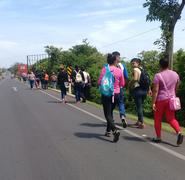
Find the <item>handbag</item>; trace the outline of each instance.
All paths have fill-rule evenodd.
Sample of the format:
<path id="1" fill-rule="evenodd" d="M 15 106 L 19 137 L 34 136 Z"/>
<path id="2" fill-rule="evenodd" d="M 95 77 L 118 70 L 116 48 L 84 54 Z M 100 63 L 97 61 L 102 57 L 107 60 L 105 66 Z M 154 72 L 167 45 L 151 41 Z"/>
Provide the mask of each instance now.
<path id="1" fill-rule="evenodd" d="M 181 103 L 179 97 L 174 96 L 176 97 L 170 97 L 170 94 L 167 87 L 165 82 L 160 72 L 159 74 L 164 85 L 166 91 L 167 91 L 169 99 L 169 106 L 170 110 L 175 111 L 182 109 L 181 108 Z"/>

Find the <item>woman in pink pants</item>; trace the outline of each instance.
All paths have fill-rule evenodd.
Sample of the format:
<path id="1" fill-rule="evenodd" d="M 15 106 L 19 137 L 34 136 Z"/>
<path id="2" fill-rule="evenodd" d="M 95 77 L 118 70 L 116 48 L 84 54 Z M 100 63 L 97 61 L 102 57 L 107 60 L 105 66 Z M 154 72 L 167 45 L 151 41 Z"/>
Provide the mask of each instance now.
<path id="1" fill-rule="evenodd" d="M 176 132 L 177 134 L 177 145 L 178 145 L 182 144 L 183 140 L 183 135 L 181 134 L 181 130 L 178 122 L 175 117 L 175 111 L 170 110 L 169 103 L 169 99 L 170 97 L 174 97 L 176 96 L 176 92 L 179 85 L 179 78 L 178 74 L 174 71 L 168 69 L 169 63 L 168 58 L 162 58 L 159 63 L 160 67 L 160 72 L 155 75 L 153 83 L 153 98 L 152 103 L 154 114 L 154 124 L 157 138 L 153 139 L 154 142 L 159 143 L 161 142 L 161 122 L 164 114 L 165 114 L 166 120 Z M 167 89 L 169 90 L 167 92 L 166 88 Z"/>

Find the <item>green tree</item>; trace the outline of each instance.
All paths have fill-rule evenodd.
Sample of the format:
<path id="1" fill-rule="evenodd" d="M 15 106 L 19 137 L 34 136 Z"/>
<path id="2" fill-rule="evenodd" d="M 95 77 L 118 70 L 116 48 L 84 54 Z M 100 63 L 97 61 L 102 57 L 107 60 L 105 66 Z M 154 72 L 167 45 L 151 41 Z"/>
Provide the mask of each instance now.
<path id="1" fill-rule="evenodd" d="M 62 57 L 62 48 L 58 48 L 53 46 L 46 46 L 45 48 L 45 52 L 47 53 L 49 57 L 48 66 L 48 72 L 51 73 L 52 73 L 53 70 L 54 72 L 54 66 L 58 64 L 58 63 Z"/>
<path id="2" fill-rule="evenodd" d="M 149 13 L 146 18 L 147 21 L 160 21 L 161 23 L 161 28 L 162 32 L 161 39 L 156 41 L 157 44 L 160 44 L 165 51 L 165 54 L 168 55 L 170 62 L 170 66 L 172 70 L 173 68 L 173 50 L 174 32 L 175 26 L 177 22 L 181 17 L 181 14 L 185 4 L 185 0 L 182 0 L 180 4 L 179 1 L 180 0 L 146 0 L 146 1 L 143 5 L 144 9 L 146 7 L 148 7 Z"/>

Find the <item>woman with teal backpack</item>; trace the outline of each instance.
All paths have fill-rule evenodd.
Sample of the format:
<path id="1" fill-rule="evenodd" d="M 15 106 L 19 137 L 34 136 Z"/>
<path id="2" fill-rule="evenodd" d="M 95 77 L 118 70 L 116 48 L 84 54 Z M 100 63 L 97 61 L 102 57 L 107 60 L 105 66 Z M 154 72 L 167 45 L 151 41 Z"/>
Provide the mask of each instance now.
<path id="1" fill-rule="evenodd" d="M 116 105 L 118 105 L 119 100 L 120 88 L 125 86 L 125 81 L 121 69 L 117 68 L 116 65 L 117 64 L 116 60 L 116 56 L 112 55 L 113 54 L 108 54 L 107 58 L 107 62 L 108 64 L 103 67 L 99 78 L 98 83 L 102 97 L 102 101 L 104 113 L 105 117 L 107 121 L 107 127 L 106 131 L 105 136 L 110 137 L 111 135 L 111 130 L 113 133 L 113 137 L 114 135 L 113 142 L 117 142 L 119 139 L 120 133 L 117 129 L 114 122 L 113 115 L 113 111 Z"/>

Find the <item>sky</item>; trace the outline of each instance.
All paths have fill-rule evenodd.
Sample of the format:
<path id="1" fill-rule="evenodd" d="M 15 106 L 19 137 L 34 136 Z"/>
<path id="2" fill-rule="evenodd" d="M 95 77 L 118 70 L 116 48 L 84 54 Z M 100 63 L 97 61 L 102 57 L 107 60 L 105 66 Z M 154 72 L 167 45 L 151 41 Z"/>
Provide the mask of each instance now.
<path id="1" fill-rule="evenodd" d="M 140 52 L 144 50 L 156 50 L 159 48 L 153 45 L 153 42 L 160 37 L 160 22 L 146 22 L 147 9 L 142 7 L 145 0 L 72 0 L 34 0 L 30 1 L 26 0 L 0 0 L 0 67 L 4 67 L 6 68 L 17 62 L 21 62 L 26 63 L 26 55 L 40 54 L 44 53 L 44 47 L 48 45 L 53 45 L 57 47 L 61 47 L 65 50 L 73 46 L 82 42 L 82 40 L 87 38 L 89 43 L 97 48 L 100 52 L 105 53 L 116 51 L 120 51 L 122 57 L 126 57 L 128 59 L 135 57 Z M 181 20 L 177 23 L 175 33 L 175 40 L 174 47 L 176 51 L 180 48 L 185 48 L 185 11 L 184 9 Z"/>

